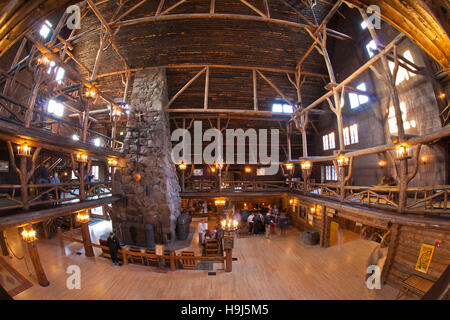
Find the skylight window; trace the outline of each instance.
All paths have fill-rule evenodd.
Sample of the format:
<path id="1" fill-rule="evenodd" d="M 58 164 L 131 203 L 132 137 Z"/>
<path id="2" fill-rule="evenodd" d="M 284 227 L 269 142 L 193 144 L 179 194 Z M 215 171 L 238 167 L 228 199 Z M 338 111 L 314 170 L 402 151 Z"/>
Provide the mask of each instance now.
<path id="1" fill-rule="evenodd" d="M 294 112 L 292 105 L 284 103 L 274 103 L 272 106 L 272 112 L 279 113 L 286 113 L 290 114 Z"/>
<path id="2" fill-rule="evenodd" d="M 46 20 L 43 25 L 42 25 L 39 33 L 43 38 L 47 39 L 51 31 L 52 24 L 47 20 Z"/>
<path id="3" fill-rule="evenodd" d="M 368 52 L 370 58 L 372 58 L 375 54 L 376 49 L 377 51 L 377 46 L 374 40 L 371 40 L 366 46 L 366 48 Z"/>
<path id="4" fill-rule="evenodd" d="M 367 29 L 368 26 L 366 21 L 364 21 L 361 23 L 361 27 L 363 30 Z"/>
<path id="5" fill-rule="evenodd" d="M 56 74 L 55 80 L 59 83 L 61 83 L 64 77 L 65 71 L 62 67 L 58 67 Z"/>
<path id="6" fill-rule="evenodd" d="M 48 113 L 51 113 L 59 117 L 63 116 L 64 112 L 64 105 L 61 103 L 54 100 L 49 100 L 47 109 Z"/>
<path id="7" fill-rule="evenodd" d="M 350 105 L 352 109 L 359 107 L 359 106 L 369 102 L 369 98 L 368 96 L 355 93 L 349 93 L 349 95 Z M 364 92 L 367 91 L 367 88 L 365 83 L 362 83 L 355 88 L 359 90 Z"/>

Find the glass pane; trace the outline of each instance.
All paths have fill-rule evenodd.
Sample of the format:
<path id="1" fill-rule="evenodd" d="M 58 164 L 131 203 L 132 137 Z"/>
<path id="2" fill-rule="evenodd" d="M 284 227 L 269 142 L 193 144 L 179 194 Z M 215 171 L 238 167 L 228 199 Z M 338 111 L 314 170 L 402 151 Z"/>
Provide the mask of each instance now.
<path id="1" fill-rule="evenodd" d="M 283 112 L 283 108 L 281 104 L 277 103 L 276 103 L 272 105 L 272 111 L 277 113 L 281 113 Z"/>
<path id="2" fill-rule="evenodd" d="M 293 107 L 291 105 L 285 104 L 283 106 L 283 112 L 286 113 L 293 113 Z"/>
<path id="3" fill-rule="evenodd" d="M 349 95 L 350 105 L 352 109 L 357 108 L 359 106 L 359 102 L 358 95 L 353 93 L 350 93 Z"/>

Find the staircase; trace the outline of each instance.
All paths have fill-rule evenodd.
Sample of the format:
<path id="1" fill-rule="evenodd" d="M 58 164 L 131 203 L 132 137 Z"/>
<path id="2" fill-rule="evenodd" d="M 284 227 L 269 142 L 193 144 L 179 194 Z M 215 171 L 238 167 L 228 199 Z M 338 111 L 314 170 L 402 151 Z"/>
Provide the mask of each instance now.
<path id="1" fill-rule="evenodd" d="M 219 252 L 218 243 L 216 239 L 206 239 L 205 246 L 205 252 L 206 256 L 218 256 L 219 254 Z"/>

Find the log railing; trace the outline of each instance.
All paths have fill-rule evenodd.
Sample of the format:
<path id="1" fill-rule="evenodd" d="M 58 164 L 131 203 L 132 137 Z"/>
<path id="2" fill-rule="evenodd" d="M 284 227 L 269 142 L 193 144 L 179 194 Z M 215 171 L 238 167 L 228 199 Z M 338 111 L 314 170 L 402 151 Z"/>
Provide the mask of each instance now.
<path id="1" fill-rule="evenodd" d="M 383 209 L 397 210 L 399 206 L 399 202 L 400 186 L 344 186 L 344 193 L 341 193 L 341 186 L 337 183 L 315 183 L 299 181 L 222 181 L 222 185 L 219 191 L 218 181 L 203 180 L 193 181 L 187 181 L 184 193 L 215 192 L 219 194 L 222 192 L 273 192 L 280 191 L 297 193 L 335 200 L 343 203 L 356 204 L 363 207 L 373 207 Z M 407 196 L 407 203 L 405 212 L 410 213 L 424 213 L 433 214 L 450 213 L 450 186 L 434 186 L 421 188 L 415 187 L 411 187 L 406 190 Z M 342 201 L 341 194 L 345 194 Z"/>
<path id="2" fill-rule="evenodd" d="M 20 194 L 21 190 L 21 185 L 0 185 L 0 197 L 10 201 L 0 205 L 0 211 L 22 208 L 26 209 L 32 206 L 53 204 L 58 205 L 71 202 L 75 202 L 92 199 L 98 197 L 108 196 L 112 194 L 112 190 L 111 181 L 105 182 L 87 182 L 84 184 L 85 190 L 85 196 L 84 200 L 80 194 L 80 183 L 78 182 L 61 183 L 55 184 L 50 183 L 42 184 L 27 184 L 27 197 L 23 198 Z"/>

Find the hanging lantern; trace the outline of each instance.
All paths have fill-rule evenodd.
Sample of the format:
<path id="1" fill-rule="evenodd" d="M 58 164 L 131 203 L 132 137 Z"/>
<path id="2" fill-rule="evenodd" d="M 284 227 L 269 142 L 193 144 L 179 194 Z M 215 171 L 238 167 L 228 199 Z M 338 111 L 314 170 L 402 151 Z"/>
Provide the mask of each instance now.
<path id="1" fill-rule="evenodd" d="M 85 94 L 86 97 L 89 98 L 94 99 L 97 95 L 97 89 L 94 87 L 90 88 L 87 88 Z"/>
<path id="2" fill-rule="evenodd" d="M 118 121 L 120 117 L 122 112 L 120 108 L 116 106 L 113 106 L 111 109 L 111 116 L 114 122 L 117 122 Z"/>
<path id="3" fill-rule="evenodd" d="M 40 57 L 37 60 L 38 64 L 43 65 L 48 65 L 50 63 L 50 59 L 46 56 L 44 55 Z"/>
<path id="4" fill-rule="evenodd" d="M 36 232 L 36 231 L 32 229 L 26 230 L 24 229 L 21 234 L 22 235 L 22 239 L 26 242 L 30 243 L 35 241 L 36 239 L 37 241 Z"/>
<path id="5" fill-rule="evenodd" d="M 311 207 L 310 210 L 311 214 L 315 214 L 316 210 L 316 208 L 315 207 Z"/>
<path id="6" fill-rule="evenodd" d="M 31 147 L 28 146 L 27 143 L 22 143 L 24 144 L 20 144 L 17 148 L 17 152 L 18 156 L 23 156 L 30 157 L 31 155 Z"/>
<path id="7" fill-rule="evenodd" d="M 86 163 L 88 159 L 88 155 L 84 153 L 78 153 L 76 156 L 76 161 L 82 163 Z"/>
<path id="8" fill-rule="evenodd" d="M 90 216 L 88 212 L 87 211 L 83 212 L 85 213 L 79 212 L 76 217 L 76 221 L 80 223 L 88 223 L 90 220 Z"/>
<path id="9" fill-rule="evenodd" d="M 342 155 L 338 157 L 337 162 L 338 166 L 341 167 L 347 166 L 349 162 L 349 158 Z"/>
<path id="10" fill-rule="evenodd" d="M 247 167 L 249 166 L 245 167 L 245 173 L 249 174 L 249 173 L 253 172 L 252 171 L 251 167 Z"/>
<path id="11" fill-rule="evenodd" d="M 301 169 L 304 170 L 310 170 L 312 166 L 312 163 L 309 161 L 303 161 L 301 164 Z"/>

